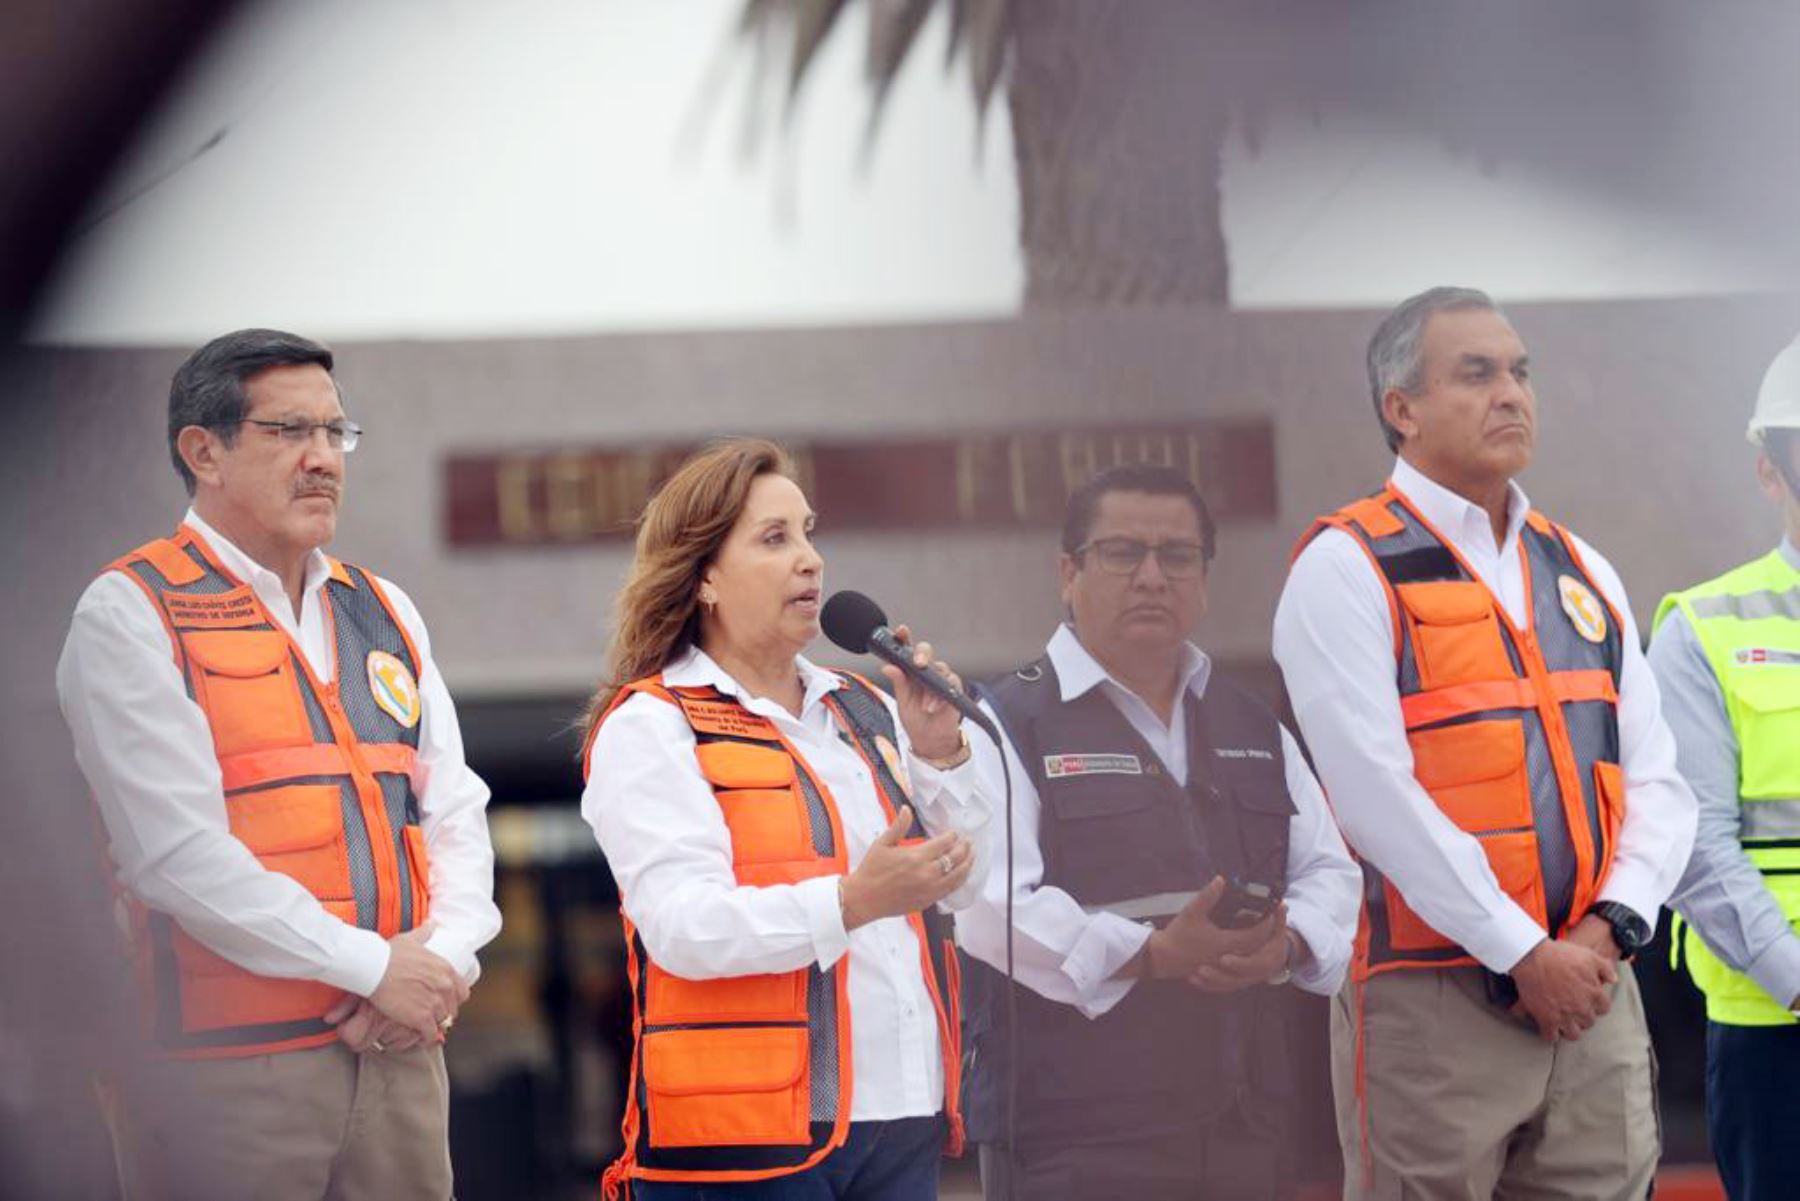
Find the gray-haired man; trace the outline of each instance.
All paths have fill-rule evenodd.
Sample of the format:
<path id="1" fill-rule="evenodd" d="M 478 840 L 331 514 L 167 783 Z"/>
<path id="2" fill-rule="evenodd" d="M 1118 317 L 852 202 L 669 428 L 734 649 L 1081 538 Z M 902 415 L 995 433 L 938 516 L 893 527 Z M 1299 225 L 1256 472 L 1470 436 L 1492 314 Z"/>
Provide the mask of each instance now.
<path id="1" fill-rule="evenodd" d="M 1404 301 L 1375 330 L 1367 362 L 1379 423 L 1398 461 L 1382 490 L 1319 520 L 1301 545 L 1275 619 L 1274 651 L 1341 828 L 1365 866 L 1364 923 L 1350 985 L 1334 1002 L 1332 1038 L 1339 1125 L 1350 1198 L 1645 1197 L 1659 1152 L 1649 1041 L 1629 961 L 1679 877 L 1694 836 L 1695 812 L 1617 574 L 1592 548 L 1533 509 L 1513 479 L 1530 464 L 1536 436 L 1536 398 L 1522 339 L 1485 294 L 1442 287 Z"/>

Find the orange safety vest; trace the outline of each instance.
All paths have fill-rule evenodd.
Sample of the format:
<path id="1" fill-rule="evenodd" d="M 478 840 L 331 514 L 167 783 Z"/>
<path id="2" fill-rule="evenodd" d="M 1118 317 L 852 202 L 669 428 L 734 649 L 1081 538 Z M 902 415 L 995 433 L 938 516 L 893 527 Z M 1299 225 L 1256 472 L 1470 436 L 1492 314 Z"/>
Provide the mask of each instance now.
<path id="1" fill-rule="evenodd" d="M 1366 551 L 1388 596 L 1402 709 L 1417 778 L 1447 818 L 1480 841 L 1499 886 L 1548 932 L 1560 934 L 1586 913 L 1604 884 L 1625 809 L 1617 712 L 1623 626 L 1564 530 L 1533 510 L 1519 537 L 1529 617 L 1521 629 L 1454 548 L 1392 485 L 1315 522 L 1295 553 L 1326 527 L 1345 531 Z M 1424 922 L 1383 874 L 1364 861 L 1365 895 L 1353 973 L 1359 983 L 1382 971 L 1475 964 L 1473 956 Z"/>
<path id="2" fill-rule="evenodd" d="M 633 1179 L 696 1183 L 771 1179 L 807 1170 L 845 1142 L 850 1120 L 853 1080 L 847 955 L 825 970 L 815 964 L 798 971 L 695 981 L 678 977 L 656 964 L 623 911 L 633 1012 L 634 1049 L 623 1123 L 624 1152 L 603 1176 L 604 1196 L 617 1199 Z M 735 878 L 741 887 L 767 887 L 849 872 L 839 808 L 821 780 L 772 722 L 711 687 L 668 687 L 658 674 L 622 688 L 590 733 L 584 755 L 584 775 L 593 773 L 593 743 L 601 724 L 629 697 L 642 693 L 679 707 L 695 734 L 699 769 L 711 785 L 730 833 Z M 908 914 L 936 1012 L 944 1073 L 949 1156 L 961 1154 L 959 974 L 950 924 L 934 912 Z M 846 683 L 825 699 L 868 767 L 889 821 L 908 795 L 895 772 L 898 763 L 893 715 L 866 679 L 840 672 Z"/>
<path id="3" fill-rule="evenodd" d="M 320 599 L 334 644 L 337 678 L 323 682 L 250 588 L 227 571 L 200 538 L 184 525 L 172 538 L 150 542 L 109 565 L 140 586 L 162 614 L 189 697 L 205 713 L 219 761 L 229 828 L 265 868 L 296 879 L 335 917 L 388 938 L 423 923 L 428 915 L 429 866 L 411 776 L 420 734 L 419 655 L 373 575 L 335 560 Z M 344 994 L 320 981 L 259 976 L 235 966 L 186 933 L 176 921 L 120 892 L 130 930 L 134 972 L 146 996 L 156 1045 L 182 1058 L 237 1056 L 293 1050 L 325 1044 L 338 1035 L 322 1018 Z"/>

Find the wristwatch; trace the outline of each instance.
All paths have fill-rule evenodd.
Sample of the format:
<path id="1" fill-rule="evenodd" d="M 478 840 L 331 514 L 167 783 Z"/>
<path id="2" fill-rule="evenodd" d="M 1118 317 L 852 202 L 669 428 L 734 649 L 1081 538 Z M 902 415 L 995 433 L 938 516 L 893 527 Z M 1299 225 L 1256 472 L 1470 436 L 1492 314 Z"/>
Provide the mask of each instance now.
<path id="1" fill-rule="evenodd" d="M 1280 986 L 1288 984 L 1291 980 L 1301 948 L 1304 944 L 1298 935 L 1291 929 L 1284 932 L 1284 940 L 1286 944 L 1283 966 L 1264 982 L 1270 986 Z"/>
<path id="2" fill-rule="evenodd" d="M 948 772 L 963 765 L 973 754 L 966 730 L 958 727 L 959 745 L 951 754 L 940 759 L 936 759 L 914 752 L 920 760 L 937 771 Z"/>
<path id="3" fill-rule="evenodd" d="M 1651 928 L 1647 922 L 1626 905 L 1615 901 L 1603 901 L 1591 906 L 1589 913 L 1600 918 L 1610 926 L 1612 938 L 1623 960 L 1630 960 L 1651 940 Z"/>

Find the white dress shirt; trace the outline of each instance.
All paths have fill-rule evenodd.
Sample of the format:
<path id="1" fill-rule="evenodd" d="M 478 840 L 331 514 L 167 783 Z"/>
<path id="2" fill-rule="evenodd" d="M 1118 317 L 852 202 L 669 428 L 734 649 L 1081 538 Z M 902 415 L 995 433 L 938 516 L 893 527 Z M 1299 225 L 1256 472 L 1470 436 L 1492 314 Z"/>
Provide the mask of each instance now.
<path id="1" fill-rule="evenodd" d="M 595 739 L 582 807 L 619 886 L 623 907 L 653 961 L 669 972 L 692 981 L 830 967 L 848 953 L 853 1071 L 852 1121 L 933 1115 L 944 1108 L 944 1075 L 934 1007 L 924 975 L 918 940 L 904 916 L 879 919 L 847 932 L 843 924 L 836 875 L 771 886 L 739 886 L 733 873 L 731 837 L 712 787 L 700 771 L 693 732 L 680 708 L 654 697 L 637 694 L 609 715 Z M 750 695 L 706 654 L 694 647 L 663 670 L 663 681 L 671 687 L 712 686 L 773 723 L 811 768 L 837 805 L 852 871 L 889 824 L 863 756 L 846 740 L 824 698 L 844 682 L 801 657 L 795 661 L 806 690 L 798 718 L 771 700 Z M 933 835 L 955 828 L 982 839 L 989 806 L 969 764 L 941 773 L 914 755 L 893 703 L 882 695 L 896 719 L 899 746 L 918 817 Z M 969 879 L 940 905 L 948 910 L 967 904 L 980 887 L 983 853 Z"/>
<path id="2" fill-rule="evenodd" d="M 1500 889 L 1478 840 L 1456 827 L 1418 783 L 1406 735 L 1396 677 L 1392 617 L 1378 571 L 1351 534 L 1328 528 L 1311 542 L 1294 563 L 1276 613 L 1273 646 L 1298 720 L 1348 843 L 1387 877 L 1423 919 L 1495 972 L 1507 972 L 1547 934 L 1537 921 Z M 1621 902 L 1654 926 L 1659 908 L 1672 892 L 1687 859 L 1695 831 L 1695 799 L 1676 768 L 1674 741 L 1659 712 L 1658 689 L 1645 661 L 1624 588 L 1611 565 L 1577 537 L 1579 556 L 1624 624 L 1618 718 L 1628 805 L 1601 900 Z M 1398 460 L 1391 481 L 1453 545 L 1518 626 L 1526 621 L 1525 577 L 1519 539 L 1530 501 L 1513 483 L 1506 534 L 1497 545 L 1488 512 Z"/>
<path id="3" fill-rule="evenodd" d="M 340 921 L 292 877 L 267 870 L 229 829 L 221 773 L 207 717 L 188 695 L 163 618 L 141 588 L 121 572 L 107 571 L 88 586 L 77 605 L 57 670 L 58 699 L 73 736 L 76 756 L 98 803 L 120 881 L 150 908 L 168 914 L 202 944 L 247 971 L 271 977 L 314 979 L 365 997 L 377 988 L 387 968 L 390 950 L 381 935 Z M 465 763 L 459 724 L 443 679 L 431 659 L 426 628 L 411 600 L 395 585 L 377 577 L 422 658 L 420 739 L 413 777 L 430 864 L 430 906 L 435 928 L 426 945 L 472 982 L 480 972 L 475 953 L 500 930 L 501 917 L 493 899 L 493 857 L 484 813 L 490 790 Z M 281 629 L 293 638 L 320 679 L 332 679 L 337 665 L 320 596 L 331 572 L 326 555 L 316 549 L 308 559 L 299 615 L 280 580 L 190 511 L 184 520 L 228 572 L 249 585 Z"/>
<path id="4" fill-rule="evenodd" d="M 1014 858 L 1014 979 L 1051 1000 L 1072 1005 L 1092 1019 L 1109 1011 L 1136 985 L 1136 977 L 1115 975 L 1143 948 L 1151 928 L 1112 912 L 1089 912 L 1064 889 L 1043 884 L 1044 863 L 1039 838 L 1042 800 L 1010 740 L 1004 748 L 1013 788 Z M 1305 941 L 1312 957 L 1292 978 L 1297 986 L 1322 995 L 1335 992 L 1346 972 L 1356 928 L 1362 877 L 1330 817 L 1320 789 L 1290 733 L 1281 730 L 1286 785 L 1297 811 L 1290 821 L 1287 866 L 1288 923 Z M 1109 674 L 1064 624 L 1046 645 L 1064 703 L 1098 688 L 1145 741 L 1177 784 L 1185 786 L 1189 771 L 1185 710 L 1189 697 L 1203 698 L 1210 676 L 1210 659 L 1191 643 L 1183 644 L 1180 680 L 1170 721 L 1165 725 L 1148 703 Z M 1006 879 L 1003 865 L 991 871 L 979 903 L 957 915 L 958 941 L 969 953 L 1003 972 L 1006 964 Z M 1004 796 L 1000 752 L 984 737 L 971 740 L 984 792 Z M 1003 833 L 994 834 L 996 852 L 1004 855 Z"/>
<path id="5" fill-rule="evenodd" d="M 1800 997 L 1800 940 L 1758 866 L 1750 861 L 1740 837 L 1743 804 L 1739 792 L 1740 749 L 1717 674 L 1684 610 L 1673 607 L 1653 635 L 1647 657 L 1661 689 L 1664 713 L 1677 743 L 1679 765 L 1699 804 L 1699 824 L 1691 859 L 1670 904 L 1697 929 L 1711 949 L 1731 968 L 1746 973 L 1771 996 L 1785 1005 Z M 1790 565 L 1800 571 L 1800 548 L 1785 539 L 1779 550 Z"/>

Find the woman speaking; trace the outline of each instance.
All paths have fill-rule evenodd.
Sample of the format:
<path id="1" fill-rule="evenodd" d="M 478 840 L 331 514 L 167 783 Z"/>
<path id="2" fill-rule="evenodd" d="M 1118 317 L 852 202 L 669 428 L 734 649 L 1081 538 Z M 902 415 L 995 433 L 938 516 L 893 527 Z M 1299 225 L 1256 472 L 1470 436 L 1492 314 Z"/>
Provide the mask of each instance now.
<path id="1" fill-rule="evenodd" d="M 819 669 L 801 654 L 818 634 L 824 563 L 812 543 L 814 516 L 781 448 L 762 440 L 728 440 L 689 459 L 646 507 L 631 574 L 618 602 L 608 676 L 590 708 L 583 807 L 620 887 L 634 1005 L 634 1052 L 623 1126 L 625 1152 L 605 1173 L 605 1194 L 655 1201 L 706 1197 L 902 1201 L 936 1197 L 939 1155 L 960 1153 L 957 967 L 947 922 L 936 911 L 973 901 L 989 804 L 978 794 L 957 712 L 888 666 L 898 703 L 856 676 Z M 920 642 L 913 662 L 949 675 Z"/>

